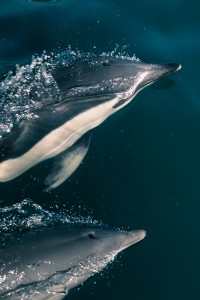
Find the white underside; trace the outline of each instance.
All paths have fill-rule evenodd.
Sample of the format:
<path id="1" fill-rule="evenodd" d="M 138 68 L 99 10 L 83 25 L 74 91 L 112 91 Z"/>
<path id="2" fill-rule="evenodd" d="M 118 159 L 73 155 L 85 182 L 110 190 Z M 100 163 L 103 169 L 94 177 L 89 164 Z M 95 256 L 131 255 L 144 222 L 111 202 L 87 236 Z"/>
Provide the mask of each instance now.
<path id="1" fill-rule="evenodd" d="M 5 161 L 0 164 L 0 182 L 8 181 L 18 176 L 27 170 L 40 162 L 53 157 L 57 155 L 67 149 L 71 146 L 82 136 L 88 131 L 102 123 L 108 116 L 115 112 L 111 107 L 116 103 L 116 99 L 102 104 L 98 106 L 84 112 L 78 115 L 58 128 L 52 131 L 36 144 L 36 145 L 23 155 L 15 159 L 10 159 Z"/>

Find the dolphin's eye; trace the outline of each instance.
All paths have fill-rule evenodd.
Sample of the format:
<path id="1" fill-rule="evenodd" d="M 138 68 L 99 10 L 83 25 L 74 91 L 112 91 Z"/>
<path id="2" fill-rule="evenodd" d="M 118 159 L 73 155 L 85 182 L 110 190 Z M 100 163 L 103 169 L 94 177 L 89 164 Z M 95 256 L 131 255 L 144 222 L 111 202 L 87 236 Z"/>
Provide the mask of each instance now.
<path id="1" fill-rule="evenodd" d="M 111 62 L 108 60 L 104 60 L 102 63 L 103 66 L 110 66 Z"/>
<path id="2" fill-rule="evenodd" d="M 90 232 L 88 235 L 89 238 L 94 239 L 95 237 L 95 233 L 94 232 Z"/>

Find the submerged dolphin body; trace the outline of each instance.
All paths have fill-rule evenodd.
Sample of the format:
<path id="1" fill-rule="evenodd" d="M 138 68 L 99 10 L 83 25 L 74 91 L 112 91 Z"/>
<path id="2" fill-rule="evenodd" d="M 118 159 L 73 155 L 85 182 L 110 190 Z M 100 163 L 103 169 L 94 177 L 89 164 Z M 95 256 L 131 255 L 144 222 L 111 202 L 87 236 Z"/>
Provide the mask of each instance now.
<path id="1" fill-rule="evenodd" d="M 0 255 L 0 299 L 11 299 L 15 300 L 24 299 L 38 300 L 49 299 L 54 299 L 59 300 L 64 298 L 70 289 L 82 283 L 90 277 L 104 268 L 107 264 L 113 260 L 118 253 L 141 240 L 145 237 L 145 231 L 141 230 L 137 230 L 128 232 L 124 231 L 106 229 L 102 229 L 97 227 L 63 227 L 55 229 L 47 229 L 36 232 L 28 233 L 5 238 L 1 244 Z"/>
<path id="2" fill-rule="evenodd" d="M 91 130 L 100 124 L 111 115 L 130 103 L 139 91 L 150 84 L 167 75 L 182 68 L 179 64 L 175 63 L 155 65 L 146 64 L 133 60 L 114 57 L 93 56 L 91 57 L 87 56 L 83 58 L 78 57 L 70 62 L 57 63 L 54 68 L 50 71 L 52 77 L 55 79 L 59 93 L 59 99 L 58 103 L 52 105 L 41 109 L 35 112 L 37 117 L 23 122 L 4 137 L 0 139 L 0 181 L 3 182 L 13 179 L 32 167 L 45 160 L 56 157 L 52 170 L 45 181 L 48 190 L 57 187 L 69 177 L 80 164 L 88 150 Z"/>

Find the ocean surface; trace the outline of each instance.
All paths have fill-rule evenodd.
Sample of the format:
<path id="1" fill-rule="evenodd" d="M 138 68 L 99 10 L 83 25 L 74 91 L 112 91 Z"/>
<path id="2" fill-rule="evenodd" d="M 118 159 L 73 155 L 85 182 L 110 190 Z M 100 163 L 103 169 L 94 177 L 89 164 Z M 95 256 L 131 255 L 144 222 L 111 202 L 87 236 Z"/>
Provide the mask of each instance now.
<path id="1" fill-rule="evenodd" d="M 8 72 L 16 69 L 16 65 L 30 65 L 33 57 L 41 57 L 44 53 L 56 53 L 64 51 L 70 47 L 75 50 L 97 54 L 113 51 L 125 52 L 138 58 L 147 63 L 176 62 L 182 64 L 182 70 L 158 82 L 142 91 L 131 104 L 110 118 L 94 131 L 89 151 L 83 163 L 67 182 L 50 193 L 42 193 L 38 183 L 38 175 L 46 177 L 46 167 L 38 166 L 12 181 L 0 184 L 0 229 L 5 221 L 1 210 L 28 199 L 46 211 L 70 215 L 73 220 L 91 218 L 115 228 L 130 229 L 146 229 L 147 235 L 143 241 L 128 249 L 111 265 L 104 271 L 70 292 L 66 299 L 89 299 L 178 300 L 200 300 L 200 294 L 200 109 L 199 85 L 200 51 L 200 28 L 199 5 L 196 1 L 180 0 L 175 1 L 87 0 L 61 0 L 57 1 L 33 0 L 0 0 L 0 77 L 2 81 Z M 7 214 L 6 219 L 10 227 L 19 225 Z M 44 214 L 42 222 L 48 217 Z M 32 203 L 29 209 L 36 207 Z"/>

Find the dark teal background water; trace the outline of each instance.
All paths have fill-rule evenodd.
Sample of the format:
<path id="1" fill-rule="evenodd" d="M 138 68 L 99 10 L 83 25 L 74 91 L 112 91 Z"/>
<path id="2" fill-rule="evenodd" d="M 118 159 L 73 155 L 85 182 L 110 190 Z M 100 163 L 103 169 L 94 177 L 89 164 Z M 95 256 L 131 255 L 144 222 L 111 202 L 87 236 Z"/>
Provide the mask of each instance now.
<path id="1" fill-rule="evenodd" d="M 200 299 L 200 121 L 199 73 L 200 63 L 200 31 L 199 6 L 197 2 L 180 0 L 172 1 L 90 0 L 62 0 L 52 3 L 36 3 L 25 0 L 0 0 L 0 75 L 2 76 L 17 64 L 30 63 L 32 54 L 41 54 L 43 50 L 52 51 L 65 49 L 69 44 L 75 49 L 98 53 L 113 50 L 118 43 L 121 47 L 129 45 L 126 51 L 130 54 L 136 54 L 142 61 L 151 63 L 168 62 L 179 62 L 184 67 L 181 71 L 144 90 L 137 96 L 136 101 L 112 117 L 95 130 L 89 151 L 84 163 L 73 175 L 70 180 L 50 194 L 42 194 L 32 180 L 31 175 L 43 172 L 42 165 L 13 181 L 0 185 L 0 194 L 1 206 L 10 205 L 29 197 L 44 207 L 53 210 L 72 206 L 83 215 L 90 215 L 92 210 L 94 218 L 115 227 L 147 229 L 147 238 L 135 246 L 126 250 L 121 258 L 104 272 L 102 276 L 98 276 L 88 282 L 80 290 L 74 289 L 66 299 L 88 299 L 180 300 L 196 300 Z"/>

